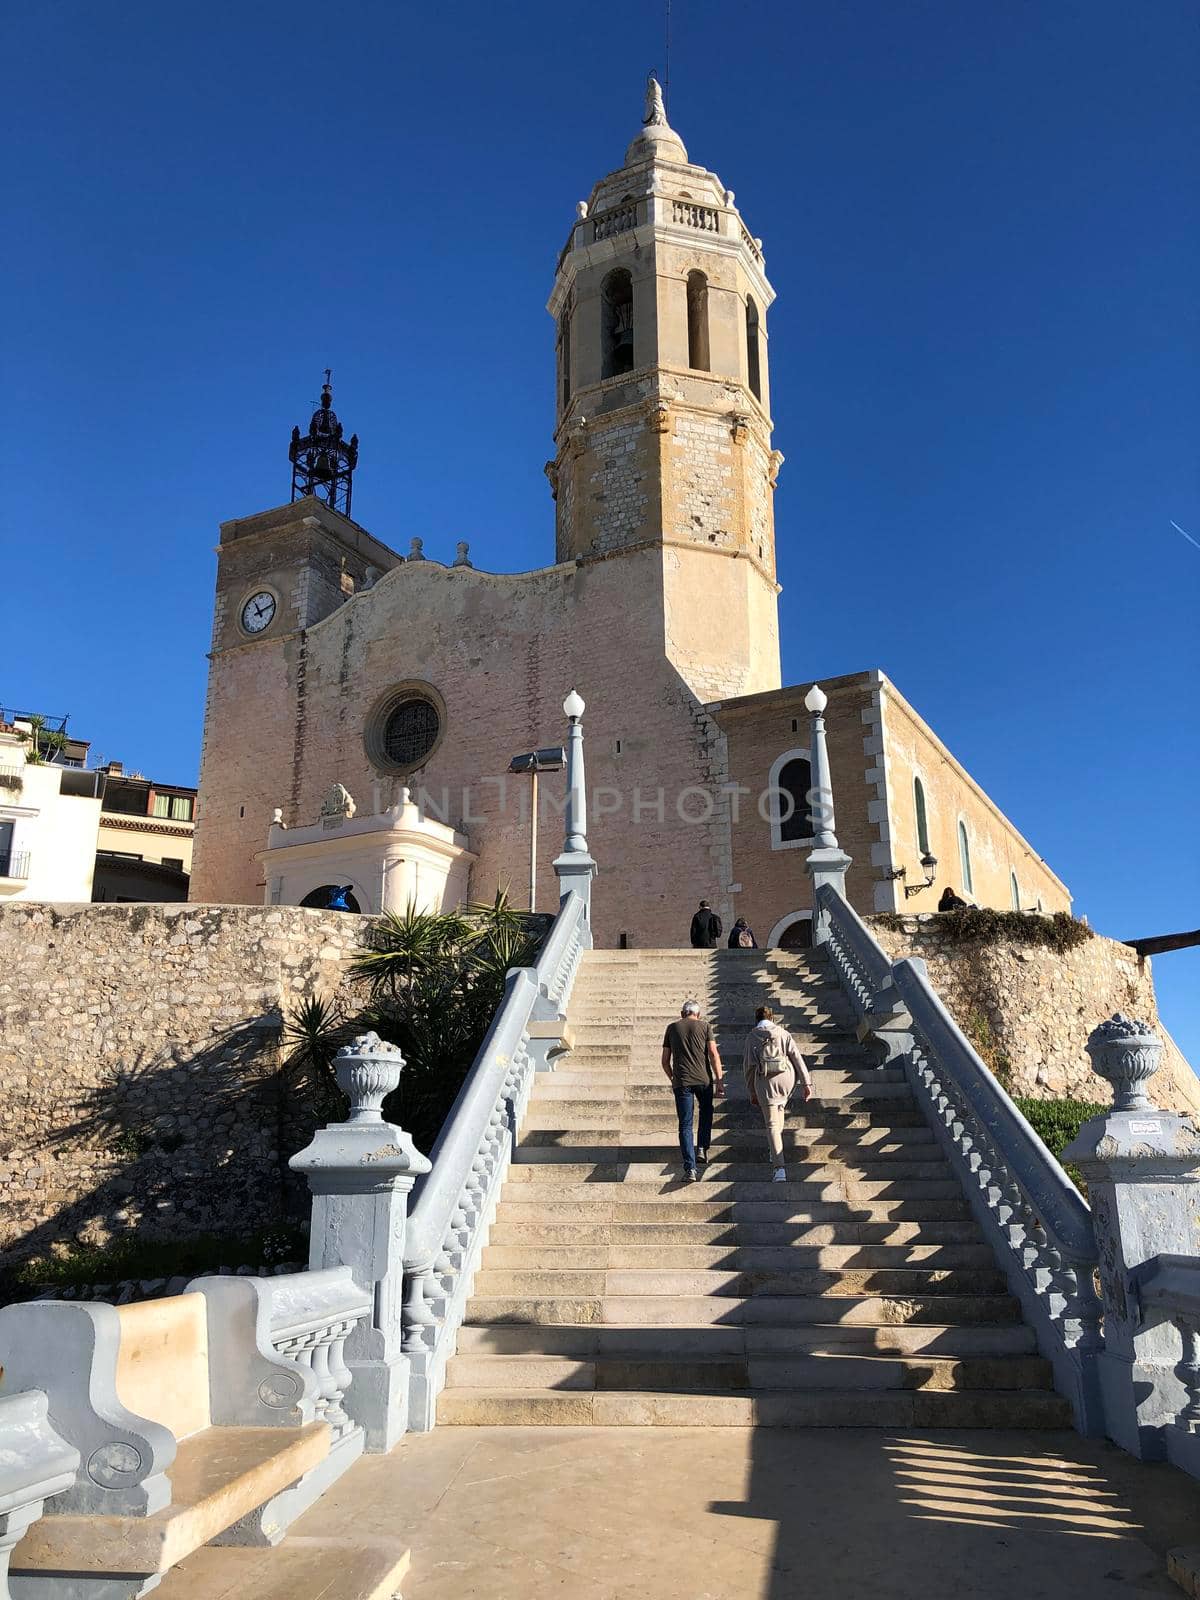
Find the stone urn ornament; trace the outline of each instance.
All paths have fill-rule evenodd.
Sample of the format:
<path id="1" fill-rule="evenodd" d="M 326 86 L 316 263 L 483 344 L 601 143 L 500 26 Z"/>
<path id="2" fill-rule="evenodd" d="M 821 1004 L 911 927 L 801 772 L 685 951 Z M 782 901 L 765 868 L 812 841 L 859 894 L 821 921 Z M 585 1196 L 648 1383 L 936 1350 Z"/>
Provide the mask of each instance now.
<path id="1" fill-rule="evenodd" d="M 357 1036 L 336 1052 L 333 1058 L 333 1066 L 338 1084 L 350 1102 L 349 1123 L 383 1122 L 382 1109 L 385 1098 L 398 1087 L 405 1061 L 400 1048 L 380 1039 L 377 1033 L 372 1031 Z"/>
<path id="2" fill-rule="evenodd" d="M 1137 1111 L 1155 1109 L 1144 1088 L 1159 1068 L 1164 1047 L 1151 1024 L 1118 1014 L 1097 1026 L 1088 1037 L 1086 1046 L 1094 1071 L 1113 1086 L 1115 1111 Z"/>

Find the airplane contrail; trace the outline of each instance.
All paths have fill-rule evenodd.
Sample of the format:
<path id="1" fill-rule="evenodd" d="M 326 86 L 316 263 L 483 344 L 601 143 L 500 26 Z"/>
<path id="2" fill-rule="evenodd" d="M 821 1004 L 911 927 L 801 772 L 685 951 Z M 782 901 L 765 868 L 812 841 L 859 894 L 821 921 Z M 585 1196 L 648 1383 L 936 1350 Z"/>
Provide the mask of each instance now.
<path id="1" fill-rule="evenodd" d="M 1175 522 L 1170 518 L 1170 525 L 1198 549 L 1200 549 L 1200 543 Z"/>

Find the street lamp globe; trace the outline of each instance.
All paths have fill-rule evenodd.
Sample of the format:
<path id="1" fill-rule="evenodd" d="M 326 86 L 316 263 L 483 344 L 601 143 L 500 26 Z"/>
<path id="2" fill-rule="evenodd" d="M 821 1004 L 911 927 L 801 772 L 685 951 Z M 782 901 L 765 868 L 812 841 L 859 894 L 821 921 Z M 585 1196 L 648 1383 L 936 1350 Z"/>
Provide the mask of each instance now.
<path id="1" fill-rule="evenodd" d="M 815 714 L 823 713 L 827 705 L 827 696 L 818 684 L 814 684 L 810 689 L 805 697 L 804 703 L 809 712 Z"/>
<path id="2" fill-rule="evenodd" d="M 563 712 L 573 722 L 580 720 L 585 710 L 585 702 L 573 687 L 563 702 Z"/>

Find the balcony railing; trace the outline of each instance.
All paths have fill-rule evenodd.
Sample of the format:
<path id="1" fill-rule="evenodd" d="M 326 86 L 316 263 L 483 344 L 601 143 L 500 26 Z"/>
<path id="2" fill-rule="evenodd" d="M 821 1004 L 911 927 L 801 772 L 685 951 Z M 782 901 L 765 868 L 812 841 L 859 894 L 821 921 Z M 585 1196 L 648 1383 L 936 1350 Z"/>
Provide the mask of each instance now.
<path id="1" fill-rule="evenodd" d="M 24 767 L 20 765 L 0 765 L 0 789 L 13 790 L 21 789 L 24 779 Z"/>
<path id="2" fill-rule="evenodd" d="M 607 239 L 636 227 L 638 220 L 638 206 L 636 201 L 613 208 L 594 217 L 592 230 L 594 242 Z"/>
<path id="3" fill-rule="evenodd" d="M 0 852 L 0 879 L 27 880 L 29 874 L 30 854 L 29 850 L 11 851 Z"/>

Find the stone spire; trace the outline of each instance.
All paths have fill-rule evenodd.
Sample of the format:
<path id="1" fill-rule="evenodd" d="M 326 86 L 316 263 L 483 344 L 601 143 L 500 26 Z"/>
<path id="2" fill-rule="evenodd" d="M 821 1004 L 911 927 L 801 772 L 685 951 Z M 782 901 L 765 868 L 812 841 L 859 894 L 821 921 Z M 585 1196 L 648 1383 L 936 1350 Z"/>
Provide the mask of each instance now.
<path id="1" fill-rule="evenodd" d="M 631 166 L 646 160 L 662 159 L 687 164 L 687 152 L 680 137 L 668 124 L 661 87 L 652 73 L 647 81 L 643 127 L 626 152 L 625 165 Z"/>

